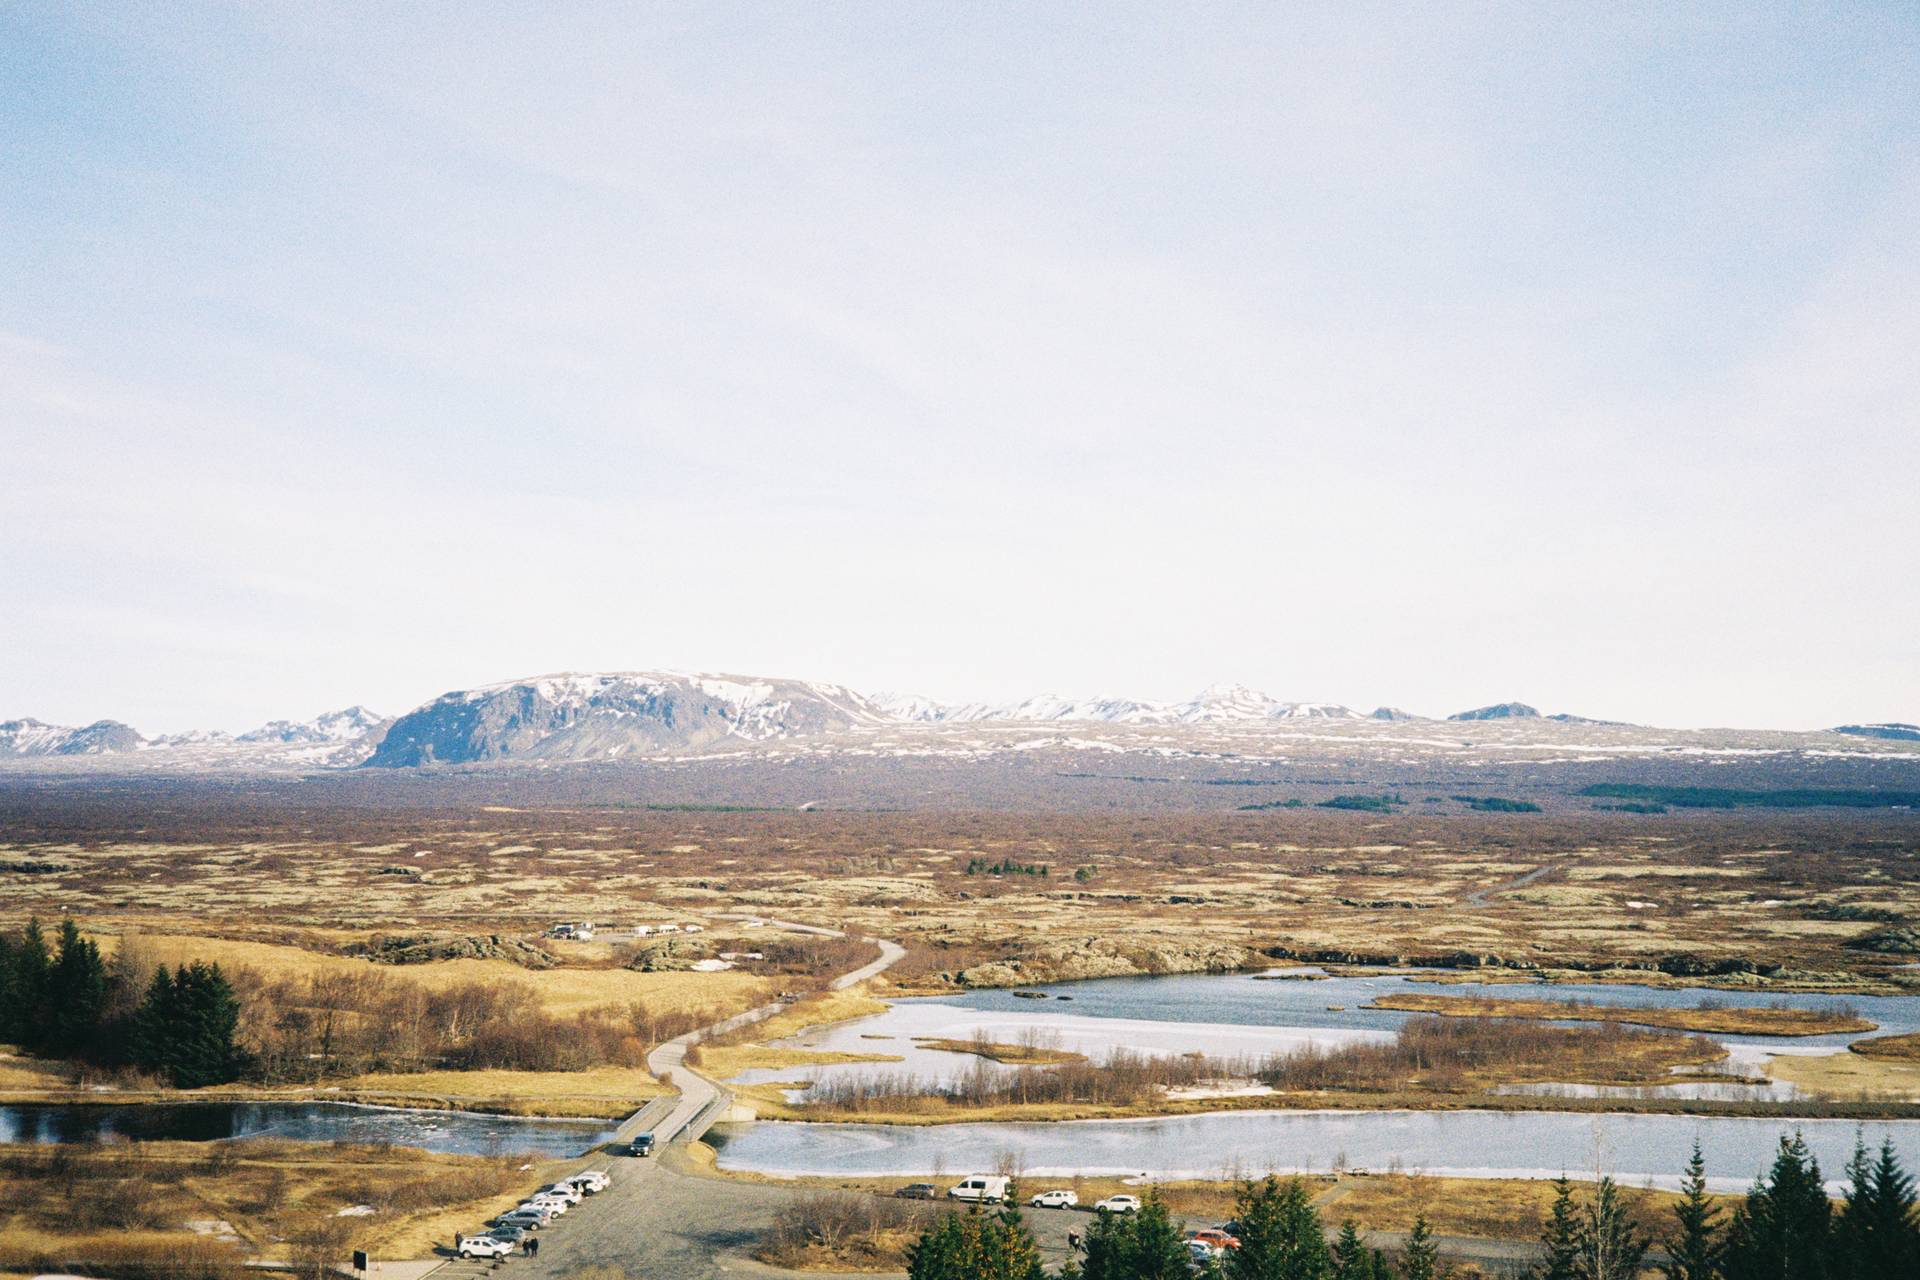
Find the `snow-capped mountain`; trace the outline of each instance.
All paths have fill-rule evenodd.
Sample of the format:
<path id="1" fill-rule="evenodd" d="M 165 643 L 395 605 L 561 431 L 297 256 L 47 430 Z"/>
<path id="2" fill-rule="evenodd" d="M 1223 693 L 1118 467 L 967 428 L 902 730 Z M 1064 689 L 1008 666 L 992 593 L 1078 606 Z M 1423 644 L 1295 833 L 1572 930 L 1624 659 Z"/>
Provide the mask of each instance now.
<path id="1" fill-rule="evenodd" d="M 304 722 L 274 720 L 238 737 L 237 741 L 248 743 L 317 744 L 328 743 L 343 744 L 376 735 L 392 723 L 392 717 L 380 716 L 359 704 L 342 710 L 326 713 Z"/>
<path id="2" fill-rule="evenodd" d="M 1069 698 L 1056 695 L 1041 695 L 1010 704 L 944 704 L 916 695 L 882 695 L 873 701 L 893 719 L 923 723 L 963 723 L 997 721 L 1032 722 L 1068 721 L 1150 725 L 1165 724 L 1200 724 L 1302 718 L 1357 718 L 1355 711 L 1333 704 L 1282 701 L 1242 685 L 1215 685 L 1189 699 L 1177 702 L 1152 702 L 1115 698 Z"/>
<path id="3" fill-rule="evenodd" d="M 113 720 L 101 720 L 79 728 L 46 724 L 30 718 L 0 722 L 0 757 L 79 756 L 136 751 L 144 744 L 141 736 L 129 726 Z"/>
<path id="4" fill-rule="evenodd" d="M 718 746 L 730 739 L 752 741 L 829 732 L 862 723 L 879 724 L 893 719 L 881 706 L 843 686 L 794 680 L 666 672 L 549 675 L 449 693 L 396 719 L 366 763 L 375 767 L 403 767 L 436 763 L 463 763 L 509 758 L 556 759 L 611 758 Z"/>

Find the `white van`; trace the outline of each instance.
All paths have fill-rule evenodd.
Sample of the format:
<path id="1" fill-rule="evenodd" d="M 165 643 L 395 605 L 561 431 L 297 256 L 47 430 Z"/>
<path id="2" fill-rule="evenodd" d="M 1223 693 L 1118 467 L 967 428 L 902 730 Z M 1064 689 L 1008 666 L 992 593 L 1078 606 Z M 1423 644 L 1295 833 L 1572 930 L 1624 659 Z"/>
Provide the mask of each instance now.
<path id="1" fill-rule="evenodd" d="M 1000 1203 L 1006 1198 L 1011 1180 L 1005 1176 L 972 1176 L 949 1189 L 947 1193 L 949 1198 L 966 1201 L 994 1204 Z"/>

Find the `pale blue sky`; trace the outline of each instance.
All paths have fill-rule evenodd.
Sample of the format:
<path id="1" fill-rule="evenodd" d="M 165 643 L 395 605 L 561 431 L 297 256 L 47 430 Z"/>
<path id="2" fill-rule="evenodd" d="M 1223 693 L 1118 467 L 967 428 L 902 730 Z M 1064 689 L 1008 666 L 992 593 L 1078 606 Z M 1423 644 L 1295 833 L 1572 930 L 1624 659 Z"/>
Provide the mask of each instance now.
<path id="1" fill-rule="evenodd" d="M 1061 691 L 1169 698 L 1227 679 L 1286 696 L 1443 712 L 1501 698 L 1654 723 L 1804 726 L 1920 715 L 1920 10 L 1887 6 L 669 5 L 46 5 L 0 11 L 0 718 L 126 718 L 147 731 L 248 725 L 359 701 L 395 712 L 447 688 L 547 670 L 666 666 L 819 677 L 961 699 Z"/>

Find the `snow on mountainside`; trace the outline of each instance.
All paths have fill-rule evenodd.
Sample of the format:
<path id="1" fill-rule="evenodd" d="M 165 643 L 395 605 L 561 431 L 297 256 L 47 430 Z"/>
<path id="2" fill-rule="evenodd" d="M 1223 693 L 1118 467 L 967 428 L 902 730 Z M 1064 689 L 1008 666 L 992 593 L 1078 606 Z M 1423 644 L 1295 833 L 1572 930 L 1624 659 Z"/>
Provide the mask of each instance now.
<path id="1" fill-rule="evenodd" d="M 391 718 L 378 715 L 362 706 L 356 705 L 343 710 L 326 713 L 305 722 L 274 720 L 238 737 L 237 741 L 247 743 L 316 744 L 325 743 L 343 744 L 376 735 L 392 722 Z"/>
<path id="2" fill-rule="evenodd" d="M 879 705 L 843 686 L 794 680 L 666 672 L 549 675 L 449 693 L 397 719 L 366 763 L 375 767 L 403 767 L 436 763 L 466 763 L 507 758 L 558 759 L 612 758 L 711 747 L 731 739 L 751 741 L 824 733 L 892 719 Z"/>
<path id="3" fill-rule="evenodd" d="M 0 722 L 0 756 L 21 757 L 97 755 L 138 750 L 144 741 L 135 729 L 117 721 L 103 720 L 78 728 L 51 725 L 29 718 Z"/>
<path id="4" fill-rule="evenodd" d="M 1028 722 L 1098 722 L 1145 725 L 1218 723 L 1275 719 L 1357 718 L 1354 711 L 1336 704 L 1285 702 L 1241 685 L 1215 685 L 1186 701 L 1165 703 L 1109 698 L 1072 699 L 1056 695 L 1041 695 L 1010 704 L 943 704 L 920 696 L 889 694 L 874 698 L 874 704 L 895 719 L 919 723 Z"/>

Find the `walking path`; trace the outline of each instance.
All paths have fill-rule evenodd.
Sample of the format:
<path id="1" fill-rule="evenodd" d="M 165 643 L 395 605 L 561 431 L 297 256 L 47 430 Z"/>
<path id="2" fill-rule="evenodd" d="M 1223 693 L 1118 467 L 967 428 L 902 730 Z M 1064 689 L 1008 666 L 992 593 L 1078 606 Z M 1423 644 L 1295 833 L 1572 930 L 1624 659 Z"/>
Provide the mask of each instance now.
<path id="1" fill-rule="evenodd" d="M 776 1001 L 658 1046 L 646 1060 L 655 1076 L 679 1089 L 678 1098 L 658 1098 L 622 1122 L 614 1152 L 579 1161 L 579 1168 L 599 1168 L 612 1174 L 612 1187 L 586 1201 L 541 1234 L 540 1253 L 494 1262 L 455 1260 L 433 1274 L 433 1280 L 477 1280 L 503 1269 L 501 1280 L 561 1280 L 579 1270 L 602 1267 L 655 1280 L 729 1280 L 741 1276 L 783 1280 L 885 1280 L 878 1276 L 788 1271 L 754 1261 L 748 1253 L 783 1209 L 812 1188 L 721 1176 L 697 1162 L 688 1149 L 731 1099 L 724 1085 L 703 1076 L 685 1063 L 685 1052 L 700 1036 L 736 1030 L 790 1006 Z M 1024 1212 L 1049 1270 L 1074 1257 L 1067 1244 L 1068 1231 L 1085 1232 L 1087 1214 L 1072 1210 L 1028 1209 Z M 1535 1249 L 1521 1242 L 1437 1237 L 1441 1252 L 1452 1258 L 1506 1264 L 1532 1258 Z M 875 938 L 881 956 L 829 983 L 830 990 L 843 990 L 880 975 L 905 955 L 903 947 Z M 649 1158 L 626 1157 L 624 1143 L 645 1130 L 656 1134 L 656 1155 Z M 768 920 L 769 925 L 825 936 L 846 936 L 820 927 Z M 1391 1247 L 1404 1243 L 1400 1233 L 1369 1232 L 1369 1243 Z"/>

